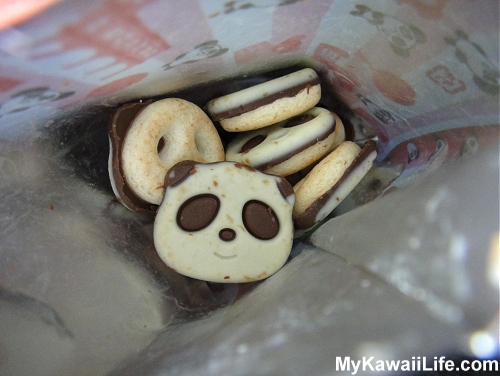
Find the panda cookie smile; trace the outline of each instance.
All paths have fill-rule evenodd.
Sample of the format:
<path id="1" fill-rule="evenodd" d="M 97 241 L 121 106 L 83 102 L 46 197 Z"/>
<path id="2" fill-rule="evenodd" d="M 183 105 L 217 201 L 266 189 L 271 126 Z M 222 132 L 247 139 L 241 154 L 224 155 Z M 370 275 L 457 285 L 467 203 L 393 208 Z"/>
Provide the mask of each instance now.
<path id="1" fill-rule="evenodd" d="M 213 255 L 223 260 L 228 260 L 233 259 L 237 257 L 237 254 L 235 254 L 227 256 L 222 255 L 217 252 L 214 252 Z"/>

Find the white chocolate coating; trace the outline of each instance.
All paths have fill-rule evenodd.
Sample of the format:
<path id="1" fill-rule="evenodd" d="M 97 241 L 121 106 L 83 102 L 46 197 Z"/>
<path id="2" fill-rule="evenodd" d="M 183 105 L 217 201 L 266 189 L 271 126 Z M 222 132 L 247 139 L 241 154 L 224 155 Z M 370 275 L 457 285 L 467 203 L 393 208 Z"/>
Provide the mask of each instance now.
<path id="1" fill-rule="evenodd" d="M 257 129 L 274 124 L 299 114 L 315 106 L 319 101 L 321 97 L 321 88 L 319 84 L 306 87 L 292 97 L 284 96 L 269 103 L 252 110 L 239 115 L 222 119 L 220 121 L 221 126 L 226 130 L 230 132 L 240 132 Z M 211 117 L 218 114 L 264 99 L 269 96 L 276 94 L 288 89 L 308 82 L 318 77 L 315 71 L 309 68 L 306 68 L 301 70 L 251 87 L 240 91 L 217 98 L 208 102 L 206 106 L 207 111 Z"/>
<path id="2" fill-rule="evenodd" d="M 188 174 L 187 178 L 177 185 L 167 187 L 163 201 L 158 210 L 154 227 L 154 243 L 159 256 L 167 265 L 182 274 L 201 280 L 230 283 L 255 281 L 268 277 L 277 271 L 286 261 L 290 253 L 293 239 L 292 209 L 294 201 L 293 193 L 286 198 L 282 196 L 278 187 L 281 178 L 265 174 L 233 162 L 221 162 L 212 164 L 195 164 L 195 173 Z M 219 208 L 213 220 L 203 229 L 192 231 L 185 231 L 178 223 L 178 212 L 182 213 L 183 204 L 200 195 L 213 195 L 219 199 Z M 267 240 L 258 239 L 249 232 L 242 215 L 245 203 L 254 200 L 260 201 L 271 207 L 279 223 L 279 230 L 275 236 Z M 220 239 L 219 234 L 222 229 L 234 230 L 234 240 L 226 241 Z"/>
<path id="3" fill-rule="evenodd" d="M 303 214 L 316 200 L 322 196 L 336 184 L 341 179 L 353 162 L 361 152 L 361 148 L 353 142 L 345 141 L 319 163 L 300 181 L 294 187 L 294 191 L 296 195 L 296 199 L 293 212 L 294 218 Z M 315 222 L 318 222 L 325 218 L 352 190 L 366 174 L 371 167 L 377 154 L 374 149 L 366 158 L 357 165 L 339 185 L 335 192 L 331 197 L 318 212 L 315 218 Z"/>
<path id="4" fill-rule="evenodd" d="M 243 133 L 230 142 L 226 151 L 226 160 L 241 162 L 252 166 L 267 173 L 284 177 L 301 170 L 318 160 L 331 151 L 345 140 L 345 131 L 341 120 L 334 113 L 322 108 L 316 107 L 300 115 L 310 115 L 315 117 L 311 120 L 286 129 L 289 119 L 271 126 L 248 132 Z M 241 152 L 242 147 L 250 140 L 257 136 L 266 136 L 265 140 L 250 150 Z M 335 130 L 325 138 L 324 135 L 333 129 L 335 123 Z M 284 157 L 287 158 L 278 163 L 272 161 L 278 161 Z"/>
<path id="5" fill-rule="evenodd" d="M 122 168 L 127 183 L 135 194 L 144 201 L 154 204 L 160 204 L 164 193 L 164 181 L 167 170 L 179 161 L 188 160 L 203 162 L 215 162 L 224 160 L 224 150 L 219 136 L 213 124 L 206 114 L 197 106 L 184 100 L 175 98 L 168 98 L 150 104 L 139 113 L 128 130 L 123 144 L 122 155 Z M 158 154 L 158 144 L 163 137 L 165 145 Z"/>

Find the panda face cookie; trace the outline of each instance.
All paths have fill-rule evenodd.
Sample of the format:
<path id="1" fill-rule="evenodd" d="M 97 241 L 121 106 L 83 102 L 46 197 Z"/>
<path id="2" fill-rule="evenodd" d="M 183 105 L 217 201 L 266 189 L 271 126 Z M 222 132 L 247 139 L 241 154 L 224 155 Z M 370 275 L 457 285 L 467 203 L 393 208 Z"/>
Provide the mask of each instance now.
<path id="1" fill-rule="evenodd" d="M 259 172 L 247 165 L 231 162 L 203 164 L 185 160 L 171 168 L 167 174 L 165 182 L 165 196 L 158 210 L 154 227 L 154 240 L 156 249 L 159 255 L 166 264 L 180 273 L 194 278 L 214 282 L 238 283 L 254 281 L 267 278 L 281 268 L 290 254 L 293 238 L 292 210 L 295 199 L 291 185 L 284 179 Z"/>

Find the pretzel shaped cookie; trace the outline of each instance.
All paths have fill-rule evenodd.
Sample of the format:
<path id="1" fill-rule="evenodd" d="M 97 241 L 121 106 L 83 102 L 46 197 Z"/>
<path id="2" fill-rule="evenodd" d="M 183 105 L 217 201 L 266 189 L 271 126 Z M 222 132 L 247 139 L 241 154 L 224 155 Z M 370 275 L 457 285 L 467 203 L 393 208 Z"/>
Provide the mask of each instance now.
<path id="1" fill-rule="evenodd" d="M 293 187 L 296 197 L 293 213 L 295 228 L 300 229 L 308 229 L 325 218 L 350 193 L 366 174 L 371 167 L 376 156 L 376 143 L 369 139 L 361 149 L 355 142 L 346 141 L 341 144 L 320 162 L 301 180 Z"/>
<path id="2" fill-rule="evenodd" d="M 224 151 L 222 143 L 217 131 L 208 116 L 197 106 L 185 100 L 174 98 L 168 98 L 143 106 L 132 116 L 121 116 L 129 119 L 129 123 L 126 132 L 121 131 L 123 138 L 120 143 L 112 139 L 109 165 L 111 182 L 116 196 L 129 208 L 133 210 L 143 207 L 160 204 L 164 194 L 164 181 L 168 169 L 178 162 L 185 160 L 192 160 L 200 162 L 215 162 L 224 160 Z M 117 134 L 117 114 L 110 128 L 110 139 Z M 126 197 L 133 194 L 134 198 Z"/>
<path id="3" fill-rule="evenodd" d="M 323 108 L 315 107 L 297 116 L 274 125 L 256 130 L 243 133 L 237 136 L 228 146 L 226 152 L 226 160 L 244 163 L 264 172 L 284 177 L 292 174 L 305 168 L 318 160 L 338 146 L 345 138 L 343 123 L 337 115 Z"/>
<path id="4" fill-rule="evenodd" d="M 229 132 L 242 132 L 262 128 L 282 121 L 302 113 L 315 106 L 321 98 L 321 88 L 319 78 L 314 70 L 307 68 L 230 94 L 212 100 L 207 103 L 206 109 L 213 121 L 219 121 L 222 127 Z"/>

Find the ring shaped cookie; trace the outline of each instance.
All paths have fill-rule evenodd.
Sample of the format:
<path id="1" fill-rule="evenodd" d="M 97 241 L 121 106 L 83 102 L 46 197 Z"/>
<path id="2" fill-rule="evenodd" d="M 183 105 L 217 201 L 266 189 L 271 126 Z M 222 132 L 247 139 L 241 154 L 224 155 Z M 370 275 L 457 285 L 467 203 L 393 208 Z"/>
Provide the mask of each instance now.
<path id="1" fill-rule="evenodd" d="M 353 142 L 346 141 L 341 144 L 320 162 L 300 181 L 294 187 L 296 199 L 293 211 L 294 226 L 299 229 L 307 229 L 325 218 L 354 188 L 366 174 L 371 167 L 376 156 L 376 145 L 374 141 L 370 140 L 361 148 Z"/>
<path id="2" fill-rule="evenodd" d="M 344 141 L 345 137 L 344 127 L 338 116 L 323 108 L 316 107 L 300 115 L 268 127 L 244 133 L 236 137 L 228 146 L 226 152 L 226 160 L 245 163 L 266 173 L 284 177 L 299 171 L 317 161 Z"/>
<path id="3" fill-rule="evenodd" d="M 229 132 L 242 132 L 262 128 L 279 122 L 300 114 L 312 108 L 319 102 L 321 95 L 320 81 L 315 71 L 308 67 L 299 71 L 247 88 L 237 92 L 214 99 L 207 103 L 206 109 L 213 121 L 219 121 L 222 127 Z"/>
<path id="4" fill-rule="evenodd" d="M 153 204 L 159 205 L 164 195 L 164 180 L 168 169 L 178 162 L 185 160 L 192 160 L 205 163 L 224 161 L 224 149 L 219 136 L 213 124 L 206 114 L 197 106 L 184 100 L 175 98 L 169 98 L 152 103 L 144 108 L 136 117 L 127 132 L 123 143 L 122 156 L 122 168 L 127 183 L 131 189 L 140 199 Z"/>

